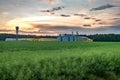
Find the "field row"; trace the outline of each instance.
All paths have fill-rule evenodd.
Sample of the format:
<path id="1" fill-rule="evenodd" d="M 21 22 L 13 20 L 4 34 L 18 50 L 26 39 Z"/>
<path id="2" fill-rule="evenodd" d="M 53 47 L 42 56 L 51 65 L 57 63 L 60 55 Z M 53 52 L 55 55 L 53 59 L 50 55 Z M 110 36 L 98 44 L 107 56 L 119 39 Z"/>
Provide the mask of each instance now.
<path id="1" fill-rule="evenodd" d="M 80 43 L 78 42 L 34 42 L 25 41 L 21 42 L 0 42 L 0 80 L 120 80 L 120 43 L 108 43 L 102 42 L 104 43 L 98 42 L 100 43 L 94 42 L 91 43 L 87 42 Z"/>

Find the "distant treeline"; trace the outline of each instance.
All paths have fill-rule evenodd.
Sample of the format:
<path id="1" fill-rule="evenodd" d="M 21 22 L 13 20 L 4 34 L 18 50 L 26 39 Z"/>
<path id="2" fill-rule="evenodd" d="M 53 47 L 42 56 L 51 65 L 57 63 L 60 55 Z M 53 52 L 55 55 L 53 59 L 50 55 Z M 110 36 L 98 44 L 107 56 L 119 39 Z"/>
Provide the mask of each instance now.
<path id="1" fill-rule="evenodd" d="M 86 36 L 92 39 L 94 40 L 92 41 L 103 42 L 120 42 L 120 34 L 97 34 L 93 35 L 88 35 Z"/>
<path id="2" fill-rule="evenodd" d="M 93 39 L 93 41 L 102 42 L 120 42 L 120 34 L 95 34 L 93 35 L 80 35 L 82 36 L 86 36 L 90 38 L 91 39 Z M 19 35 L 19 38 L 57 38 L 57 36 L 42 36 L 28 35 Z M 16 35 L 14 34 L 0 34 L 0 41 L 5 41 L 6 38 L 16 38 Z"/>

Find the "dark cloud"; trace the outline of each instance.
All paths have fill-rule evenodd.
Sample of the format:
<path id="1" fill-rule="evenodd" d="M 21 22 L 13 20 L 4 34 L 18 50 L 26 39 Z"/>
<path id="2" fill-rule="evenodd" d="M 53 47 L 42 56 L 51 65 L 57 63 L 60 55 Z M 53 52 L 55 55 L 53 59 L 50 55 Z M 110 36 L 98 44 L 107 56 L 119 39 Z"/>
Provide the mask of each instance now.
<path id="1" fill-rule="evenodd" d="M 84 17 L 84 19 L 91 19 L 95 21 L 95 22 L 99 22 L 103 20 L 92 17 Z"/>
<path id="2" fill-rule="evenodd" d="M 120 17 L 119 19 L 117 18 L 113 18 L 111 21 L 112 26 L 113 25 L 120 25 Z M 119 31 L 120 31 L 120 30 L 119 29 Z M 119 26 L 119 27 L 120 27 L 120 26 Z"/>
<path id="3" fill-rule="evenodd" d="M 51 9 L 44 10 L 40 10 L 40 12 L 54 12 L 60 10 L 61 10 L 66 7 L 62 6 L 58 6 L 60 7 L 56 7 Z"/>
<path id="4" fill-rule="evenodd" d="M 114 25 L 112 26 L 103 26 L 96 28 L 92 28 L 95 30 L 110 30 L 119 31 L 120 29 L 120 25 Z"/>
<path id="5" fill-rule="evenodd" d="M 117 13 L 119 14 L 115 14 L 118 16 L 120 16 L 120 13 Z"/>
<path id="6" fill-rule="evenodd" d="M 54 26 L 50 29 L 57 30 L 70 30 L 73 29 L 71 30 L 79 29 L 83 29 L 81 27 L 71 26 Z"/>
<path id="7" fill-rule="evenodd" d="M 74 14 L 74 16 L 78 16 L 83 17 L 88 15 L 82 14 Z"/>
<path id="8" fill-rule="evenodd" d="M 120 25 L 114 25 L 112 26 L 102 26 L 97 28 L 85 29 L 86 30 L 83 29 L 82 31 L 85 31 L 89 34 L 107 34 L 111 33 L 120 34 Z"/>
<path id="9" fill-rule="evenodd" d="M 42 31 L 47 30 L 56 30 L 54 31 L 58 30 L 56 31 L 62 30 L 75 29 L 81 29 L 81 27 L 73 26 L 59 26 L 46 24 L 32 24 L 33 28 L 36 28 L 42 30 L 40 31 L 44 30 Z"/>
<path id="10" fill-rule="evenodd" d="M 109 19 L 112 20 L 120 20 L 120 18 L 111 18 L 113 19 Z"/>
<path id="11" fill-rule="evenodd" d="M 91 24 L 85 24 L 82 26 L 87 27 L 91 27 Z"/>
<path id="12" fill-rule="evenodd" d="M 112 25 L 120 25 L 120 19 L 116 18 L 114 18 L 111 22 Z"/>
<path id="13" fill-rule="evenodd" d="M 97 19 L 94 21 L 98 22 L 103 21 L 101 19 Z"/>
<path id="14" fill-rule="evenodd" d="M 90 18 L 96 22 L 101 22 L 103 20 L 101 19 L 92 17 Z"/>
<path id="15" fill-rule="evenodd" d="M 110 8 L 117 7 L 117 6 L 109 4 L 105 4 L 107 5 L 103 5 L 95 8 L 90 9 L 90 11 L 102 10 Z"/>
<path id="16" fill-rule="evenodd" d="M 112 26 L 102 26 L 98 28 L 94 28 L 91 30 L 97 33 L 107 34 L 111 33 L 120 34 L 120 25 L 114 25 Z"/>
<path id="17" fill-rule="evenodd" d="M 114 25 L 112 26 L 105 26 L 97 28 L 86 28 L 71 26 L 73 27 L 67 26 L 56 26 L 52 27 L 53 30 L 57 30 L 60 31 L 58 30 L 62 31 L 61 30 L 66 32 L 67 31 L 77 31 L 81 33 L 82 34 L 92 34 L 103 33 L 101 34 L 106 33 L 111 33 L 109 32 L 113 33 L 120 33 L 120 25 Z M 87 24 L 85 24 L 85 27 L 91 27 L 91 25 Z M 51 28 L 50 27 L 50 29 L 51 29 Z M 115 31 L 116 31 L 117 32 L 115 32 Z"/>
<path id="18" fill-rule="evenodd" d="M 55 11 L 60 10 L 66 7 L 62 6 L 58 6 L 60 7 L 56 7 L 51 10 Z"/>
<path id="19" fill-rule="evenodd" d="M 53 12 L 50 10 L 42 10 L 39 12 Z"/>
<path id="20" fill-rule="evenodd" d="M 92 19 L 90 17 L 86 17 L 83 19 Z"/>
<path id="21" fill-rule="evenodd" d="M 94 25 L 98 24 L 97 25 L 99 24 L 100 25 L 105 25 L 107 23 L 103 21 L 100 19 L 96 19 L 98 20 L 94 20 L 96 21 L 92 24 Z"/>
<path id="22" fill-rule="evenodd" d="M 101 24 L 102 25 L 106 23 L 104 22 L 100 22 L 97 24 Z"/>
<path id="23" fill-rule="evenodd" d="M 12 32 L 16 30 L 7 30 L 3 29 L 1 30 L 0 31 L 1 32 Z"/>
<path id="24" fill-rule="evenodd" d="M 40 28 L 44 30 L 45 29 L 46 29 L 50 27 L 55 25 L 45 24 L 30 24 L 34 27 L 33 28 L 41 29 Z"/>
<path id="25" fill-rule="evenodd" d="M 62 17 L 70 17 L 70 15 L 61 14 Z"/>
<path id="26" fill-rule="evenodd" d="M 41 30 L 35 31 L 22 31 L 22 30 L 18 32 L 23 33 L 36 34 L 54 34 L 54 32 L 48 31 L 39 31 Z"/>
<path id="27" fill-rule="evenodd" d="M 113 26 L 108 27 L 114 30 L 119 30 L 120 32 L 120 25 L 117 25 Z"/>

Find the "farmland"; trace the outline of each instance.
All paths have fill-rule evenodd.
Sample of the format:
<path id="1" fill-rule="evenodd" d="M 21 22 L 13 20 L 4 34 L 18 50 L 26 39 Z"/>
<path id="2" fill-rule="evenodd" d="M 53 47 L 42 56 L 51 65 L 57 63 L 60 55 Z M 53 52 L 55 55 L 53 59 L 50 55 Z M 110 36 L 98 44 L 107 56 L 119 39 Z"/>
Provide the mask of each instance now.
<path id="1" fill-rule="evenodd" d="M 58 42 L 32 41 L 12 41 L 10 42 L 0 42 L 0 80 L 120 80 L 120 42 Z"/>

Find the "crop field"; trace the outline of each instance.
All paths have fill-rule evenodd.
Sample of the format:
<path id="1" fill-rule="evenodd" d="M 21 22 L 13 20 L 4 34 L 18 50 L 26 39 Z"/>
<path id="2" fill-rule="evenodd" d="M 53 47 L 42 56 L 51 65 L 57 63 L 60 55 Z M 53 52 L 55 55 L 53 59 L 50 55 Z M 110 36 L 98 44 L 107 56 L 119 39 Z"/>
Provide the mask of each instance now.
<path id="1" fill-rule="evenodd" d="M 52 41 L 47 42 L 43 41 L 10 41 L 8 42 L 0 42 L 0 80 L 120 80 L 120 42 L 56 42 Z"/>

